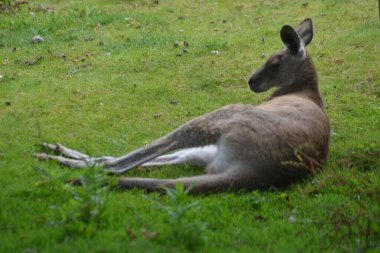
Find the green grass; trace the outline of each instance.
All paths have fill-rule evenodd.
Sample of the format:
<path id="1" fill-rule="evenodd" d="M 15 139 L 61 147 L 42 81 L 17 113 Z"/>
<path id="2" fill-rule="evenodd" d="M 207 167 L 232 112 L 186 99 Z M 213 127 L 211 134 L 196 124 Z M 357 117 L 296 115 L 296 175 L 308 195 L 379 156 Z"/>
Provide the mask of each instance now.
<path id="1" fill-rule="evenodd" d="M 35 1 L 6 13 L 0 13 L 0 156 L 0 252 L 233 252 L 380 252 L 380 23 L 376 1 L 311 0 L 307 1 L 125 1 L 53 1 Z M 101 187 L 105 176 L 95 170 L 71 171 L 52 162 L 44 163 L 36 161 L 31 155 L 39 150 L 35 145 L 42 142 L 58 142 L 93 155 L 122 155 L 163 135 L 190 119 L 230 103 L 261 103 L 269 94 L 253 94 L 245 84 L 251 72 L 263 63 L 262 54 L 269 55 L 282 47 L 278 32 L 283 24 L 295 25 L 310 16 L 315 24 L 316 33 L 309 49 L 318 70 L 321 90 L 332 127 L 329 164 L 314 178 L 282 190 L 276 190 L 215 194 L 207 196 L 187 196 L 180 188 L 168 195 L 148 194 L 138 190 L 121 192 Z M 199 170 L 185 165 L 154 170 L 134 171 L 127 175 L 164 178 L 203 173 Z M 65 179 L 82 176 L 88 181 L 84 188 L 76 188 L 64 184 Z M 33 44 L 29 41 L 36 33 L 44 37 L 45 43 Z M 220 56 L 211 54 L 212 49 L 220 51 Z M 53 7 L 55 12 L 43 11 L 47 7 Z"/>

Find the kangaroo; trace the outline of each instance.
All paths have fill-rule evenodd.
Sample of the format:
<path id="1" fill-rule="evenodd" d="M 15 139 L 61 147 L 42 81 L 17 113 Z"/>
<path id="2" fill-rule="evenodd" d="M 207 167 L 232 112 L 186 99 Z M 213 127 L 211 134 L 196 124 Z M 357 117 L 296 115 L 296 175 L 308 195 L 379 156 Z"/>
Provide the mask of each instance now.
<path id="1" fill-rule="evenodd" d="M 302 179 L 315 172 L 316 167 L 320 168 L 327 158 L 330 132 L 329 120 L 323 110 L 323 103 L 318 86 L 318 79 L 314 65 L 305 48 L 312 41 L 313 35 L 312 19 L 305 19 L 296 30 L 287 24 L 281 28 L 280 36 L 286 48 L 271 55 L 264 65 L 254 73 L 248 82 L 250 89 L 256 93 L 266 91 L 274 86 L 278 88 L 267 101 L 257 106 L 240 104 L 229 105 L 189 121 L 172 132 L 148 145 L 121 157 L 106 157 L 92 158 L 87 155 L 58 144 L 42 144 L 47 150 L 59 153 L 59 155 L 44 153 L 34 154 L 38 158 L 44 160 L 51 159 L 69 167 L 76 168 L 95 166 L 102 166 L 111 173 L 124 173 L 139 166 L 150 167 L 163 165 L 188 163 L 205 167 L 207 173 L 203 175 L 173 179 L 137 178 L 119 178 L 118 184 L 121 189 L 139 188 L 157 192 L 164 187 L 173 187 L 179 183 L 190 189 L 191 193 L 204 193 L 243 189 L 250 190 L 261 188 L 284 186 Z"/>

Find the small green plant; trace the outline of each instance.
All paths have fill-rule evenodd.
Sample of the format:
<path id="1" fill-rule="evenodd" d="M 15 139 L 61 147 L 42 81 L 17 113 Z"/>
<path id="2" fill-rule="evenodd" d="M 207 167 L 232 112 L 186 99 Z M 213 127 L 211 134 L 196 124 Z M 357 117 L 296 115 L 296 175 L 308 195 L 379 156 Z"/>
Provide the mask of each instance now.
<path id="1" fill-rule="evenodd" d="M 45 186 L 51 191 L 58 190 L 63 187 L 61 187 L 62 183 L 66 181 L 69 177 L 69 173 L 60 173 L 59 171 L 53 170 L 48 170 L 44 168 L 40 167 L 36 168 L 37 173 L 44 177 L 40 180 L 34 183 L 34 186 Z"/>
<path id="2" fill-rule="evenodd" d="M 189 202 L 188 194 L 191 189 L 191 187 L 186 190 L 182 184 L 177 184 L 175 188 L 165 188 L 165 191 L 168 197 L 168 204 L 164 205 L 162 204 L 158 206 L 167 212 L 168 218 L 168 223 L 170 227 L 170 231 L 168 234 L 173 240 L 182 244 L 189 250 L 193 251 L 197 249 L 203 245 L 206 239 L 202 236 L 202 231 L 204 231 L 207 225 L 194 219 L 194 212 L 199 211 L 200 207 L 199 201 Z"/>
<path id="3" fill-rule="evenodd" d="M 109 193 L 108 186 L 106 183 L 106 177 L 102 169 L 96 168 L 91 168 L 85 171 L 79 179 L 81 183 L 81 187 L 72 187 L 67 184 L 68 174 L 69 173 L 56 175 L 43 168 L 39 168 L 37 172 L 44 176 L 44 180 L 39 181 L 37 185 L 47 186 L 49 190 L 64 193 L 70 193 L 71 198 L 64 204 L 59 204 L 63 201 L 57 197 L 54 204 L 50 205 L 50 208 L 57 211 L 59 218 L 51 223 L 53 225 L 63 225 L 68 235 L 71 234 L 83 233 L 91 235 L 101 226 L 103 216 Z"/>
<path id="4" fill-rule="evenodd" d="M 91 235 L 101 226 L 104 212 L 109 193 L 108 186 L 106 183 L 106 177 L 102 169 L 95 168 L 91 168 L 86 170 L 80 180 L 82 186 L 71 188 L 71 193 L 73 197 L 70 201 L 69 215 L 66 218 L 66 228 L 68 228 L 69 232 L 74 232 L 85 233 Z"/>

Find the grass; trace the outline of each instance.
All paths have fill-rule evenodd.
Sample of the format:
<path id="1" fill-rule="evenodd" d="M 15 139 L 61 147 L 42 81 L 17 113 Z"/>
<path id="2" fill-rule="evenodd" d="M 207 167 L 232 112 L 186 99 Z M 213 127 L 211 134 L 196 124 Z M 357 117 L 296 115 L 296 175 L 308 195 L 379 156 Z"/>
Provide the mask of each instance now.
<path id="1" fill-rule="evenodd" d="M 376 1 L 311 0 L 307 1 L 132 1 L 36 1 L 0 11 L 0 252 L 232 252 L 380 252 L 380 34 Z M 54 163 L 39 163 L 31 155 L 39 149 L 35 145 L 42 142 L 58 142 L 93 155 L 122 155 L 163 135 L 190 119 L 230 103 L 261 103 L 270 94 L 252 94 L 245 83 L 251 72 L 263 63 L 262 54 L 267 56 L 282 47 L 278 32 L 283 24 L 296 25 L 307 17 L 313 18 L 317 32 L 309 49 L 319 73 L 321 90 L 332 127 L 329 162 L 324 171 L 313 178 L 280 191 L 276 190 L 215 194 L 207 196 L 187 196 L 180 187 L 167 195 L 147 194 L 139 190 L 121 192 L 102 187 L 105 175 L 96 170 L 69 171 Z M 152 170 L 134 171 L 127 175 L 163 178 L 199 174 L 200 170 L 185 165 Z M 74 188 L 64 183 L 67 178 L 84 177 L 88 185 L 82 188 Z M 44 38 L 44 44 L 31 44 L 31 38 L 38 34 Z M 218 50 L 220 55 L 210 54 L 212 50 Z M 0 1 L 1 7 L 9 1 Z"/>

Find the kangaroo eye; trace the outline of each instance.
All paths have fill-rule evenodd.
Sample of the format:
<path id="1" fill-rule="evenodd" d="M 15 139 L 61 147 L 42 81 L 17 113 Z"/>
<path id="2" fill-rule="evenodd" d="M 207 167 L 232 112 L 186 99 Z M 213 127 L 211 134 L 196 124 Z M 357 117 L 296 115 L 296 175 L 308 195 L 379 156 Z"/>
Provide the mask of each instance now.
<path id="1" fill-rule="evenodd" d="M 278 67 L 280 65 L 281 61 L 278 59 L 276 59 L 272 61 L 271 64 L 272 67 Z"/>
<path id="2" fill-rule="evenodd" d="M 278 55 L 272 60 L 271 65 L 271 66 L 276 67 L 278 67 L 282 61 L 282 55 Z"/>

